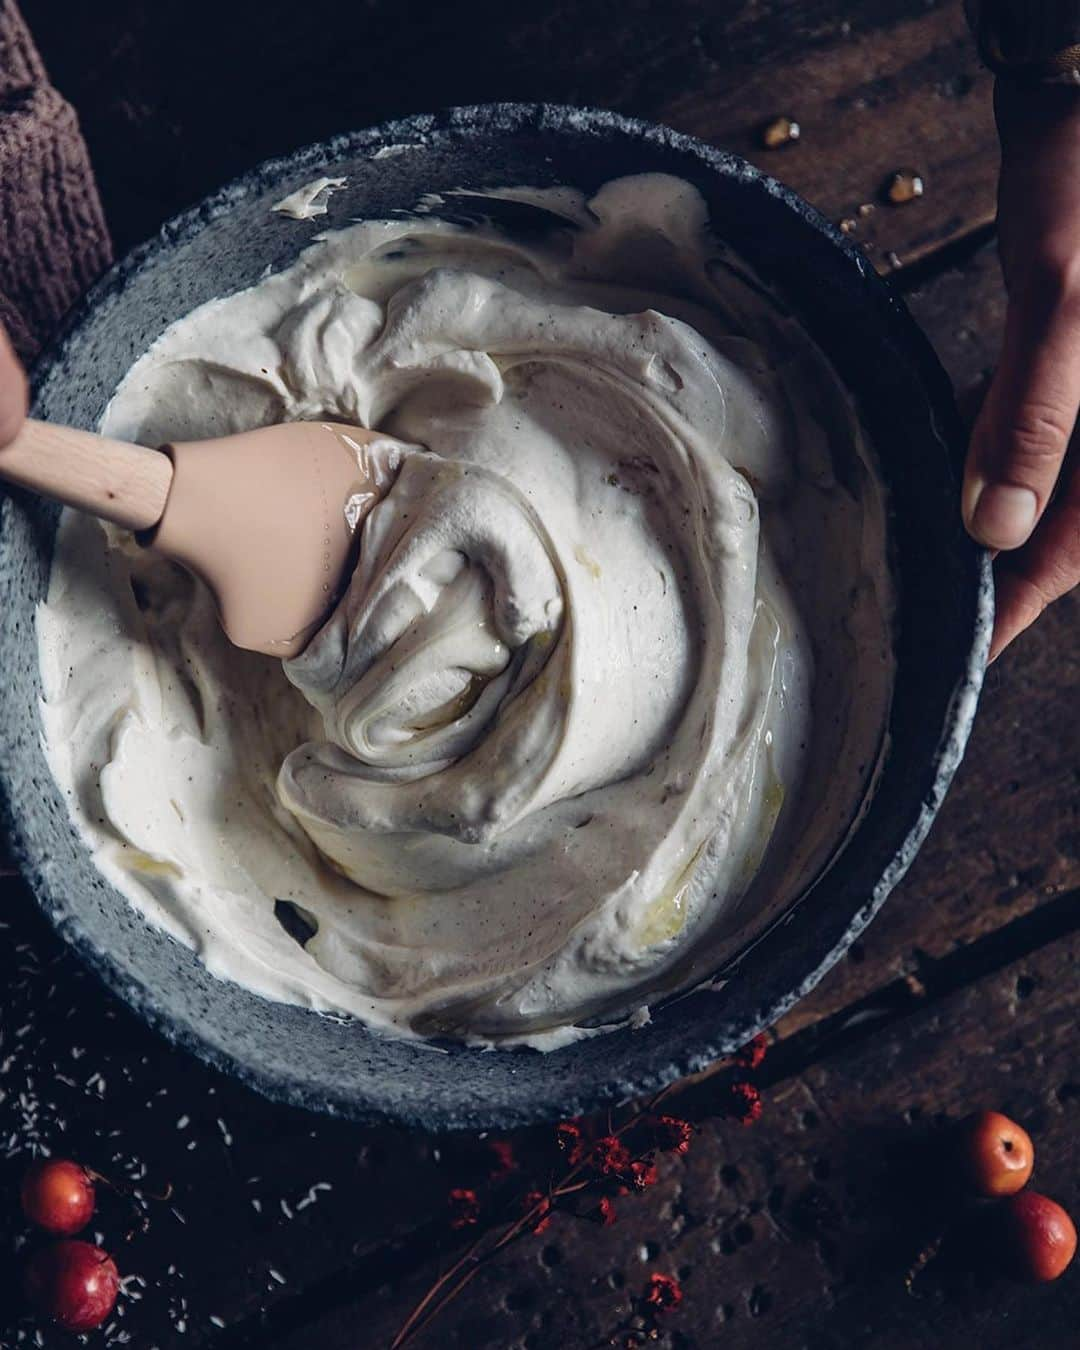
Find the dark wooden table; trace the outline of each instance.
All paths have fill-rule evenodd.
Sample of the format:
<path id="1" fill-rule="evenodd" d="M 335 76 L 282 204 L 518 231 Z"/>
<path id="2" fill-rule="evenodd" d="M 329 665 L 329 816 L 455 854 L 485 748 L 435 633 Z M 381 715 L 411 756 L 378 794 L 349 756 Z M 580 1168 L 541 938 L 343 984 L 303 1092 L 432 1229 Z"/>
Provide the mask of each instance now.
<path id="1" fill-rule="evenodd" d="M 1037 1140 L 1037 1184 L 1080 1214 L 1080 1066 L 1077 1061 L 1078 847 L 1077 596 L 1062 601 L 992 669 L 968 757 L 920 859 L 869 932 L 814 993 L 778 1025 L 761 1075 L 766 1111 L 754 1128 L 706 1120 L 687 1158 L 666 1159 L 658 1186 L 626 1201 L 610 1230 L 560 1219 L 476 1279 L 421 1344 L 535 1350 L 604 1344 L 653 1270 L 677 1274 L 686 1296 L 662 1322 L 661 1346 L 1058 1348 L 1080 1344 L 1080 1273 L 1038 1290 L 978 1276 L 927 1275 L 919 1298 L 904 1293 L 903 1272 L 928 1233 L 928 1160 L 944 1123 L 979 1106 L 997 1106 L 1025 1121 Z M 74 6 L 23 0 L 54 79 L 81 112 L 118 251 L 256 159 L 355 125 L 455 102 L 549 99 L 640 113 L 748 155 L 843 221 L 905 293 L 953 376 L 964 409 L 974 409 L 993 363 L 1004 304 L 991 234 L 996 160 L 988 77 L 978 67 L 955 0 L 870 0 L 856 7 L 819 0 L 620 0 L 461 1 L 375 0 L 145 5 L 133 0 Z M 0 1176 L 12 1192 L 0 1205 L 0 1228 L 19 1241 L 12 1189 L 36 1146 L 65 1151 L 149 1189 L 172 1182 L 172 1200 L 150 1204 L 150 1230 L 123 1244 L 124 1207 L 108 1200 L 99 1227 L 133 1279 L 104 1343 L 146 1350 L 360 1350 L 380 1346 L 461 1244 L 446 1222 L 446 1191 L 484 1174 L 483 1145 L 356 1128 L 269 1105 L 160 1042 L 99 988 L 45 926 L 17 878 L 0 892 Z M 926 195 L 903 208 L 880 202 L 881 181 L 902 165 L 922 172 Z M 760 148 L 759 124 L 782 112 L 798 117 L 803 138 L 780 152 Z M 22 1318 L 0 1333 L 0 1345 L 62 1346 L 68 1339 Z M 683 1094 L 685 1110 L 708 1111 L 708 1083 Z M 526 1158 L 541 1137 L 535 1131 L 514 1141 Z"/>

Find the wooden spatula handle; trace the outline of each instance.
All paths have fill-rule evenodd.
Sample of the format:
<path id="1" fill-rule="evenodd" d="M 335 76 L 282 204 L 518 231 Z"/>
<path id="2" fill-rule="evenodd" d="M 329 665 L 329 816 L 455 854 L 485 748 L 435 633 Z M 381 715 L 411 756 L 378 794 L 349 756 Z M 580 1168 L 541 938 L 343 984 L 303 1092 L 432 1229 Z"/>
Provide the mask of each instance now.
<path id="1" fill-rule="evenodd" d="M 94 435 L 83 431 L 28 419 L 12 443 L 0 450 L 0 477 L 135 531 L 155 527 L 163 513 L 174 470 L 167 455 L 151 449 Z"/>

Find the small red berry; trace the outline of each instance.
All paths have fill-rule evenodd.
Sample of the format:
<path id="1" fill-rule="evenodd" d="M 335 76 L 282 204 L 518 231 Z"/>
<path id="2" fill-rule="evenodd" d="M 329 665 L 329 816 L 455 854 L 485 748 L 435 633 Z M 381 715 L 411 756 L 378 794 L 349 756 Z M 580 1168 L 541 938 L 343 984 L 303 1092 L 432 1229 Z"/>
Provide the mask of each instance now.
<path id="1" fill-rule="evenodd" d="M 1068 1213 L 1055 1202 L 1033 1191 L 1024 1191 L 1008 1198 L 1003 1204 L 1006 1240 L 1009 1249 L 1003 1254 L 1008 1271 L 1035 1283 L 1053 1281 L 1062 1274 L 1074 1257 L 1077 1245 L 1076 1229 Z"/>
<path id="2" fill-rule="evenodd" d="M 119 1275 L 114 1261 L 104 1250 L 87 1242 L 78 1240 L 61 1240 L 37 1250 L 28 1262 L 25 1271 L 25 1291 L 31 1303 L 65 1330 L 76 1332 L 90 1331 L 102 1324 L 114 1308 L 119 1288 Z"/>
<path id="3" fill-rule="evenodd" d="M 968 1118 L 960 1127 L 961 1161 L 969 1182 L 978 1194 L 989 1197 L 1011 1195 L 1021 1190 L 1030 1179 L 1034 1161 L 1034 1150 L 1030 1135 L 1020 1126 L 1000 1112 L 982 1111 Z"/>
<path id="4" fill-rule="evenodd" d="M 28 1221 L 52 1234 L 70 1236 L 85 1228 L 95 1209 L 95 1194 L 94 1183 L 84 1167 L 70 1159 L 45 1159 L 33 1164 L 24 1177 L 21 1189 L 21 1206 Z"/>

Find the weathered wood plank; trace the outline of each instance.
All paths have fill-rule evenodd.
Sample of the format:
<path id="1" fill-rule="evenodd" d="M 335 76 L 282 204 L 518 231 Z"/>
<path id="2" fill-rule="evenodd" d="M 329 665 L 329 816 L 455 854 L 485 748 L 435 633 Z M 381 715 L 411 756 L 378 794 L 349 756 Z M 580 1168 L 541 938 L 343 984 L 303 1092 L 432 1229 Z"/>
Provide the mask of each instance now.
<path id="1" fill-rule="evenodd" d="M 132 1224 L 126 1202 L 106 1199 L 96 1227 L 116 1254 L 122 1274 L 139 1274 L 141 1299 L 127 1306 L 123 1323 L 137 1347 L 196 1344 L 215 1328 L 209 1318 L 239 1319 L 340 1267 L 349 1254 L 419 1227 L 445 1200 L 445 1184 L 427 1139 L 395 1130 L 370 1131 L 271 1104 L 166 1044 L 117 1002 L 47 928 L 22 887 L 10 881 L 0 884 L 0 1185 L 10 1193 L 35 1148 L 72 1155 L 118 1181 L 139 1179 L 147 1192 L 174 1186 L 170 1202 L 149 1204 L 151 1227 L 128 1245 L 121 1240 Z M 0 1243 L 9 1249 L 22 1225 L 14 1195 L 0 1207 Z M 0 1346 L 8 1350 L 5 1332 L 15 1317 L 14 1288 L 0 1283 Z M 63 1335 L 47 1333 L 49 1347 L 69 1344 Z"/>
<path id="2" fill-rule="evenodd" d="M 551 1233 L 463 1301 L 453 1338 L 427 1343 L 546 1348 L 612 1327 L 624 1300 L 608 1271 L 633 1288 L 649 1268 L 689 1268 L 686 1308 L 671 1323 L 671 1345 L 803 1345 L 1007 1345 L 1062 1344 L 1076 1320 L 1076 1277 L 1048 1296 L 996 1288 L 908 1305 L 892 1282 L 914 1228 L 883 1162 L 884 1151 L 919 1131 L 900 1123 L 907 1107 L 959 1113 L 981 1092 L 1038 1121 L 1042 1185 L 1075 1206 L 1075 1081 L 1070 1088 L 1067 1033 L 1075 1019 L 1075 958 L 1058 943 L 836 1053 L 811 1030 L 910 975 L 917 1007 L 919 981 L 961 946 L 1000 930 L 1077 882 L 1076 755 L 1060 719 L 1077 602 L 1050 615 L 993 672 L 970 755 L 921 860 L 858 949 L 783 1026 L 785 1075 L 762 1127 L 742 1132 L 708 1126 L 685 1173 L 674 1171 L 608 1235 Z M 259 62 L 250 61 L 250 16 L 199 0 L 179 11 L 121 0 L 85 11 L 23 0 L 57 78 L 82 111 L 120 245 L 150 232 L 162 218 L 267 153 L 418 107 L 510 96 L 599 104 L 654 117 L 751 155 L 839 218 L 851 214 L 902 161 L 923 170 L 929 188 L 920 202 L 859 217 L 858 236 L 908 261 L 981 225 L 991 214 L 994 159 L 987 95 L 954 3 L 872 0 L 842 21 L 826 0 L 730 5 L 722 16 L 705 0 L 557 3 L 536 11 L 479 0 L 441 10 L 418 0 L 363 0 L 347 8 L 310 0 L 301 26 L 280 0 L 262 7 Z M 270 1107 L 164 1046 L 102 994 L 27 911 L 24 894 L 2 891 L 13 922 L 0 991 L 0 1085 L 0 1156 L 14 1130 L 16 1155 L 39 1133 L 111 1170 L 130 1162 L 177 1183 L 182 1223 L 163 1210 L 124 1264 L 147 1275 L 149 1288 L 120 1326 L 142 1347 L 257 1345 L 260 1350 L 378 1345 L 432 1270 L 431 1248 L 447 1185 L 473 1178 L 480 1164 L 439 1167 L 426 1141 L 365 1132 Z M 917 293 L 912 303 L 963 391 L 977 391 L 991 364 L 1003 298 L 986 251 Z M 805 133 L 797 147 L 767 154 L 756 146 L 757 123 L 782 110 L 798 116 Z M 209 1317 L 237 1323 L 266 1307 L 275 1331 L 222 1335 Z M 21 990 L 19 968 L 35 951 L 52 996 Z M 390 1294 L 350 1298 L 375 1272 L 394 1276 Z M 891 1224 L 900 1232 L 895 1251 L 878 1245 Z M 298 1210 L 318 1181 L 334 1186 Z M 814 1066 L 798 1074 L 805 1046 Z"/>
<path id="3" fill-rule="evenodd" d="M 991 80 L 975 57 L 958 5 L 871 5 L 848 8 L 831 5 L 784 7 L 783 16 L 791 24 L 788 42 L 779 50 L 762 51 L 754 41 L 757 7 L 742 9 L 738 28 L 725 17 L 715 22 L 715 39 L 705 45 L 712 58 L 701 80 L 657 109 L 660 120 L 734 150 L 790 184 L 837 222 L 845 221 L 882 271 L 908 263 L 993 219 L 997 158 L 990 105 Z M 881 190 L 892 173 L 903 166 L 917 169 L 925 183 L 925 196 L 902 206 L 889 205 Z M 774 152 L 761 148 L 760 127 L 779 111 L 796 118 L 803 134 L 797 144 Z"/>
<path id="4" fill-rule="evenodd" d="M 1014 920 L 1080 884 L 1077 775 L 1080 753 L 1076 737 L 1063 722 L 1065 690 L 1078 686 L 1076 635 L 1080 614 L 1080 596 L 1074 593 L 1045 615 L 1037 628 L 1003 656 L 990 673 L 969 750 L 940 815 L 909 874 L 855 948 L 777 1028 L 785 1036 L 836 1012 L 896 978 L 918 979 L 925 964 Z"/>
<path id="5" fill-rule="evenodd" d="M 991 219 L 996 156 L 989 106 L 989 78 L 979 66 L 955 0 L 878 0 L 848 8 L 821 0 L 749 0 L 718 7 L 709 0 L 554 0 L 541 6 L 506 5 L 487 0 L 438 7 L 422 0 L 308 1 L 302 25 L 284 0 L 261 5 L 257 45 L 246 8 L 203 1 L 148 10 L 136 0 L 58 10 L 46 0 L 23 0 L 54 77 L 80 112 L 119 249 L 152 232 L 164 218 L 265 156 L 389 117 L 461 103 L 543 100 L 609 108 L 655 119 L 746 155 L 790 183 L 836 220 L 851 218 L 883 267 L 913 259 Z M 858 206 L 876 203 L 883 179 L 904 164 L 920 169 L 928 188 L 921 201 L 859 217 Z M 762 149 L 759 127 L 780 112 L 799 119 L 803 140 L 782 152 Z"/>
<path id="6" fill-rule="evenodd" d="M 766 1115 L 754 1128 L 706 1124 L 685 1163 L 669 1163 L 656 1190 L 621 1203 L 619 1223 L 605 1231 L 562 1217 L 481 1275 L 417 1345 L 545 1350 L 604 1345 L 653 1269 L 682 1279 L 686 1301 L 665 1323 L 667 1346 L 796 1347 L 826 1350 L 868 1345 L 882 1349 L 976 1344 L 983 1350 L 1060 1350 L 1073 1345 L 1080 1318 L 1080 1281 L 1075 1270 L 1052 1289 L 1032 1289 L 986 1279 L 924 1280 L 925 1299 L 905 1295 L 902 1274 L 929 1235 L 941 1177 L 929 1163 L 940 1143 L 940 1124 L 980 1106 L 998 1106 L 1028 1123 L 1036 1141 L 1038 1186 L 1077 1212 L 1080 1196 L 1075 1039 L 1075 973 L 1080 943 L 1075 935 L 864 1037 L 857 1045 L 766 1092 Z M 301 1332 L 260 1342 L 268 1350 L 381 1346 L 442 1267 L 436 1258 L 404 1280 L 313 1319 Z"/>
<path id="7" fill-rule="evenodd" d="M 969 423 L 973 421 L 998 355 L 1005 316 L 1006 300 L 995 243 L 991 242 L 977 248 L 971 255 L 934 275 L 922 285 L 906 294 L 906 302 L 929 338 L 953 382 L 961 411 Z M 903 272 L 898 279 L 903 285 L 907 281 Z"/>
<path id="8" fill-rule="evenodd" d="M 912 870 L 855 949 L 777 1029 L 784 1036 L 833 1013 L 896 978 L 918 978 L 921 965 L 1010 922 L 1080 882 L 1077 775 L 1080 765 L 1080 735 L 1064 715 L 1068 691 L 1080 685 L 1080 656 L 1075 638 L 1080 615 L 1080 594 L 1074 592 L 1049 611 L 1032 631 L 1022 636 L 990 670 L 967 754 L 939 817 Z M 995 362 L 1006 300 L 992 244 L 921 287 L 907 299 L 953 379 L 962 409 L 972 418 Z"/>

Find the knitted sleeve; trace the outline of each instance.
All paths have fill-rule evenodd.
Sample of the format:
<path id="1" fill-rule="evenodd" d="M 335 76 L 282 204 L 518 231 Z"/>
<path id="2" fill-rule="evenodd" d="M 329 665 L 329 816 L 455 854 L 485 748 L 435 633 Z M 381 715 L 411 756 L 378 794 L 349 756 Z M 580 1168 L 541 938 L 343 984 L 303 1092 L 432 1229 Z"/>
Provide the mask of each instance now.
<path id="1" fill-rule="evenodd" d="M 14 0 L 0 0 L 0 317 L 22 358 L 29 361 L 57 326 L 67 309 L 108 264 L 112 251 L 87 152 L 73 108 L 53 89 Z"/>
<path id="2" fill-rule="evenodd" d="M 1027 4 L 1013 0 L 965 0 L 965 7 L 983 59 L 994 71 L 1031 82 L 1080 84 L 1080 0 L 1030 0 Z"/>

